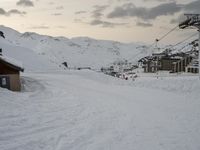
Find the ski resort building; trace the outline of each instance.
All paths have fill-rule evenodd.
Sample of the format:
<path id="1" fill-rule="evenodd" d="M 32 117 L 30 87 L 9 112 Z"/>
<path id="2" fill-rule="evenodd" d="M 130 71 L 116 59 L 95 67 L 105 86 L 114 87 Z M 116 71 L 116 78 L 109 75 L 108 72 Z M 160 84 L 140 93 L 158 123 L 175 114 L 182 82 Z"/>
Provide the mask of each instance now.
<path id="1" fill-rule="evenodd" d="M 169 56 L 162 57 L 161 62 L 161 70 L 169 71 L 173 73 L 181 72 L 185 72 L 186 70 L 187 65 L 192 61 L 192 57 L 191 56 L 184 53 L 176 53 L 178 54 L 174 54 Z"/>
<path id="2" fill-rule="evenodd" d="M 172 73 L 182 72 L 186 72 L 186 69 L 189 64 L 190 64 L 193 59 L 194 58 L 190 55 L 185 53 L 177 53 L 175 54 L 168 54 L 162 55 L 164 54 L 158 54 L 150 56 L 145 57 L 139 60 L 139 64 L 144 68 L 144 72 L 147 73 L 154 73 L 158 71 L 168 71 Z"/>
<path id="3" fill-rule="evenodd" d="M 25 71 L 24 70 L 21 64 L 15 60 L 4 56 L 3 57 L 1 52 L 0 54 L 0 87 L 9 89 L 10 90 L 15 91 L 19 91 L 21 90 L 20 73 L 21 72 Z"/>
<path id="4" fill-rule="evenodd" d="M 199 64 L 198 59 L 193 59 L 190 64 L 186 67 L 186 72 L 191 73 L 198 73 L 199 71 Z"/>

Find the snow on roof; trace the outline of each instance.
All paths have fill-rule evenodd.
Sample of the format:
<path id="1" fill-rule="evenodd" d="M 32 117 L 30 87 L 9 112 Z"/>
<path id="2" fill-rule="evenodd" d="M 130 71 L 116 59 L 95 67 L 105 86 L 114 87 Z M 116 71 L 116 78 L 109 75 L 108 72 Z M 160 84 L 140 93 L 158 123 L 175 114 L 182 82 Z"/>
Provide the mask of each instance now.
<path id="1" fill-rule="evenodd" d="M 174 56 L 169 58 L 173 59 L 183 59 L 183 57 L 179 56 Z"/>
<path id="2" fill-rule="evenodd" d="M 19 61 L 13 58 L 12 58 L 5 56 L 0 56 L 0 60 L 2 60 L 7 63 L 16 67 L 19 68 L 20 71 L 23 71 L 24 70 L 22 62 Z"/>

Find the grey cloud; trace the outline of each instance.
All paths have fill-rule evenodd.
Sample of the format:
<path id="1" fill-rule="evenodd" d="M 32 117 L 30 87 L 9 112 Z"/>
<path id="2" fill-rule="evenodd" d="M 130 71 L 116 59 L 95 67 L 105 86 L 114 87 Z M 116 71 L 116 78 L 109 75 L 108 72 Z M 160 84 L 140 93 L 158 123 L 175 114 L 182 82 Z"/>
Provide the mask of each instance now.
<path id="1" fill-rule="evenodd" d="M 31 29 L 49 29 L 51 27 L 43 25 L 42 25 L 40 26 L 33 26 L 29 28 Z"/>
<path id="2" fill-rule="evenodd" d="M 74 19 L 74 22 L 77 23 L 81 23 L 84 22 L 80 19 Z"/>
<path id="3" fill-rule="evenodd" d="M 169 22 L 172 24 L 176 24 L 179 23 L 179 19 L 173 19 Z"/>
<path id="4" fill-rule="evenodd" d="M 132 0 L 130 0 L 116 0 L 119 2 L 126 2 L 124 1 L 128 2 Z"/>
<path id="5" fill-rule="evenodd" d="M 126 25 L 126 23 L 115 23 L 106 21 L 98 20 L 94 20 L 90 22 L 90 25 L 97 26 L 95 25 L 99 25 L 103 27 L 113 27 L 117 26 Z"/>
<path id="6" fill-rule="evenodd" d="M 56 28 L 62 29 L 66 29 L 66 26 L 56 26 Z"/>
<path id="7" fill-rule="evenodd" d="M 109 7 L 109 5 L 105 5 L 99 6 L 101 5 L 96 5 L 94 6 L 95 10 L 93 11 L 92 12 L 92 17 L 96 19 L 99 19 L 104 15 L 103 12 L 105 10 Z"/>
<path id="8" fill-rule="evenodd" d="M 142 0 L 146 2 L 148 1 L 152 1 L 163 2 L 175 2 L 175 0 Z"/>
<path id="9" fill-rule="evenodd" d="M 129 3 L 125 4 L 121 7 L 118 7 L 114 9 L 115 10 L 110 13 L 109 13 L 107 17 L 110 18 L 115 18 L 132 17 L 136 17 L 140 18 L 144 20 L 148 20 L 155 19 L 160 16 L 172 15 L 180 11 L 182 7 L 182 5 L 178 5 L 176 2 L 172 2 L 170 3 L 161 4 L 155 7 L 150 8 L 140 7 L 136 7 L 133 3 Z"/>
<path id="10" fill-rule="evenodd" d="M 5 9 L 0 8 L 0 15 L 9 16 L 15 14 L 21 15 L 25 15 L 26 13 L 27 12 L 16 10 L 18 9 L 12 9 L 8 11 L 3 10 Z"/>
<path id="11" fill-rule="evenodd" d="M 182 7 L 182 5 L 179 5 L 174 2 L 173 3 L 169 3 L 160 5 L 156 7 L 155 7 L 148 12 L 150 13 L 148 17 L 150 17 L 150 20 L 151 18 L 154 19 L 159 16 L 166 15 L 172 15 L 180 11 Z"/>
<path id="12" fill-rule="evenodd" d="M 183 12 L 186 13 L 195 13 L 199 14 L 200 12 L 200 8 L 199 10 L 200 6 L 200 0 L 196 0 L 198 1 L 194 1 L 190 3 L 184 5 L 182 9 Z M 180 17 L 175 18 L 170 21 L 171 24 L 176 24 L 184 21 L 185 19 L 186 21 L 186 17 L 183 15 L 178 16 Z"/>
<path id="13" fill-rule="evenodd" d="M 47 3 L 50 5 L 54 5 L 56 3 L 52 2 Z"/>
<path id="14" fill-rule="evenodd" d="M 152 1 L 167 2 L 151 8 L 142 7 L 138 7 L 136 6 L 132 3 L 128 3 L 124 4 L 121 6 L 117 7 L 111 12 L 106 16 L 109 18 L 117 18 L 132 17 L 136 17 L 145 20 L 150 20 L 155 19 L 160 16 L 173 15 L 176 13 L 181 12 L 181 11 L 185 13 L 200 13 L 200 0 L 198 0 L 191 2 L 187 4 L 177 4 L 175 0 L 150 0 Z M 172 22 L 175 22 L 175 20 L 172 20 Z M 142 1 L 146 1 L 148 0 L 144 0 Z"/>
<path id="15" fill-rule="evenodd" d="M 0 15 L 6 15 L 6 13 L 7 13 L 4 9 L 0 8 Z"/>
<path id="16" fill-rule="evenodd" d="M 196 0 L 198 1 L 195 1 L 185 5 L 184 10 L 185 12 L 196 13 L 200 13 L 200 0 Z"/>
<path id="17" fill-rule="evenodd" d="M 58 10 L 63 10 L 65 8 L 63 6 L 59 6 L 55 8 Z"/>
<path id="18" fill-rule="evenodd" d="M 8 14 L 14 14 L 25 15 L 27 13 L 23 11 L 22 12 L 16 9 L 11 9 L 13 10 L 8 11 Z"/>
<path id="19" fill-rule="evenodd" d="M 64 14 L 61 13 L 55 13 L 51 15 L 57 16 L 60 16 Z"/>
<path id="20" fill-rule="evenodd" d="M 186 17 L 183 15 L 178 16 L 180 17 L 175 18 L 170 21 L 171 24 L 177 24 L 184 21 L 185 19 L 186 21 Z"/>
<path id="21" fill-rule="evenodd" d="M 154 24 L 143 22 L 137 22 L 136 24 L 137 26 L 146 27 L 152 27 L 153 25 Z"/>
<path id="22" fill-rule="evenodd" d="M 75 12 L 76 15 L 83 14 L 87 13 L 87 11 L 79 11 Z"/>
<path id="23" fill-rule="evenodd" d="M 19 0 L 16 4 L 19 6 L 31 7 L 35 6 L 34 5 L 33 1 L 29 0 Z"/>
<path id="24" fill-rule="evenodd" d="M 96 10 L 97 11 L 103 11 L 110 6 L 108 5 L 95 5 L 93 6 Z"/>

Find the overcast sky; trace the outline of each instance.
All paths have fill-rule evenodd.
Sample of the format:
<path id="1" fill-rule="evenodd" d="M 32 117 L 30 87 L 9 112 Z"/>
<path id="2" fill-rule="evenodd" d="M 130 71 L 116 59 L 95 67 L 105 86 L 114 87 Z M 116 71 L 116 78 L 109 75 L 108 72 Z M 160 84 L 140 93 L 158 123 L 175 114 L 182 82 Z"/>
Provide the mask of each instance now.
<path id="1" fill-rule="evenodd" d="M 0 12 L 1 24 L 15 29 L 21 32 L 25 32 L 28 31 L 55 36 L 65 36 L 69 38 L 80 36 L 86 36 L 98 39 L 112 40 L 124 42 L 130 42 L 139 41 L 151 43 L 152 42 L 167 32 L 178 24 L 180 19 L 182 19 L 181 15 L 185 13 L 200 13 L 200 0 L 55 0 L 0 0 Z M 164 42 L 171 43 L 181 40 L 184 37 L 194 34 L 195 30 L 178 30 L 170 35 Z"/>

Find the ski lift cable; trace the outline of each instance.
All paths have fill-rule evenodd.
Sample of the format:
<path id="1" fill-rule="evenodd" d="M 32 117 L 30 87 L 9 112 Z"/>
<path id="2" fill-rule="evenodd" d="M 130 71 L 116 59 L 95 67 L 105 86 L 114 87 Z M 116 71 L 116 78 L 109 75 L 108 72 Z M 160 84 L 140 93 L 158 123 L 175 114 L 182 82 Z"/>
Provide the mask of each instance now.
<path id="1" fill-rule="evenodd" d="M 169 31 L 161 37 L 157 39 L 156 38 L 156 42 L 158 42 L 165 38 L 167 36 L 172 32 L 175 30 L 176 30 L 177 27 L 180 27 L 178 25 L 176 26 Z"/>
<path id="2" fill-rule="evenodd" d="M 185 45 L 179 49 L 177 50 L 180 51 L 182 50 L 191 44 L 189 43 Z"/>
<path id="3" fill-rule="evenodd" d="M 179 45 L 192 38 L 197 35 L 199 34 L 197 33 L 194 34 L 184 39 L 176 44 L 171 46 L 170 48 L 173 48 Z"/>
<path id="4" fill-rule="evenodd" d="M 166 47 L 171 49 L 177 46 L 190 39 L 199 34 L 196 33 L 188 37 L 173 45 L 169 46 Z M 184 47 L 187 45 L 188 45 L 187 43 Z"/>
<path id="5" fill-rule="evenodd" d="M 178 25 L 176 26 L 169 31 L 161 37 L 157 39 L 155 39 L 155 42 L 154 42 L 148 47 L 149 49 L 155 45 L 157 44 L 157 42 L 161 41 L 163 39 L 167 36 L 172 32 L 175 30 L 176 30 L 177 27 L 180 27 Z"/>
<path id="6" fill-rule="evenodd" d="M 174 49 L 172 50 L 172 48 L 177 47 L 175 46 L 179 45 L 184 42 L 188 40 L 197 35 L 198 34 L 194 34 L 189 37 L 185 39 L 180 42 L 177 43 L 177 44 L 169 46 L 168 49 L 170 49 L 173 51 L 181 51 L 182 50 L 191 44 L 191 42 L 184 45 L 180 48 L 178 49 Z M 167 49 L 167 48 L 166 47 L 166 49 Z"/>
<path id="7" fill-rule="evenodd" d="M 180 51 L 187 47 L 188 46 L 190 45 L 188 44 L 185 45 L 179 49 L 177 50 Z"/>
<path id="8" fill-rule="evenodd" d="M 192 38 L 193 38 L 193 37 L 198 35 L 198 33 L 196 33 L 192 35 L 178 43 L 174 45 L 174 47 Z"/>
<path id="9" fill-rule="evenodd" d="M 156 41 L 152 43 L 148 48 L 149 49 L 153 47 L 155 44 L 156 46 L 158 42 L 162 40 L 166 37 L 172 32 L 178 28 L 180 26 L 178 25 L 177 25 L 165 34 L 159 38 L 155 40 Z M 186 40 L 180 42 L 173 46 L 172 48 L 180 44 L 181 44 L 181 42 L 183 42 L 189 39 L 184 39 Z M 189 37 L 190 40 L 191 37 Z M 193 35 L 192 36 L 193 38 Z"/>

